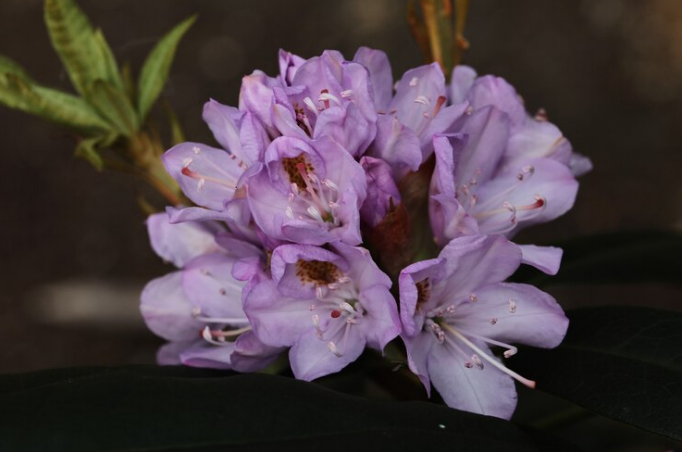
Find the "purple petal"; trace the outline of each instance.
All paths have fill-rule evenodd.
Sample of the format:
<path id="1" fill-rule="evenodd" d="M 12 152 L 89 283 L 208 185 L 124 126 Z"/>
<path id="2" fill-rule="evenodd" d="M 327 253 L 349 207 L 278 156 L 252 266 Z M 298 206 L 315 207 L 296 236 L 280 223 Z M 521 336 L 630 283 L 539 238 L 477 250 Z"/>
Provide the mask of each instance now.
<path id="1" fill-rule="evenodd" d="M 413 337 L 409 337 L 401 334 L 401 338 L 405 344 L 407 353 L 407 360 L 409 369 L 416 375 L 424 386 L 429 397 L 431 396 L 431 388 L 430 379 L 428 371 L 428 361 L 431 349 L 436 343 L 433 334 L 426 332 L 422 332 Z"/>
<path id="2" fill-rule="evenodd" d="M 516 406 L 517 397 L 513 379 L 486 362 L 483 370 L 476 367 L 469 368 L 465 367 L 466 357 L 453 348 L 454 347 L 446 342 L 442 344 L 434 344 L 431 348 L 427 366 L 431 381 L 449 407 L 476 413 L 509 419 L 513 413 Z M 486 345 L 472 340 L 480 348 L 492 356 L 492 354 Z"/>
<path id="3" fill-rule="evenodd" d="M 284 84 L 290 85 L 298 68 L 306 62 L 306 60 L 299 56 L 289 52 L 280 49 L 279 54 L 279 62 L 280 76 Z"/>
<path id="4" fill-rule="evenodd" d="M 395 110 L 397 117 L 401 123 L 410 128 L 419 136 L 423 133 L 431 119 L 445 100 L 445 80 L 442 71 L 437 63 L 431 64 L 408 70 L 397 84 L 395 96 L 389 105 L 389 112 Z"/>
<path id="5" fill-rule="evenodd" d="M 142 291 L 140 311 L 149 329 L 157 335 L 169 341 L 186 341 L 197 339 L 203 324 L 195 320 L 192 314 L 192 307 L 182 288 L 182 272 L 174 272 L 149 282 Z"/>
<path id="6" fill-rule="evenodd" d="M 201 223 L 195 222 L 188 222 L 176 224 L 171 224 L 167 213 L 151 214 L 146 221 L 152 247 L 157 254 L 166 261 L 171 262 L 177 267 L 183 267 L 187 262 L 200 255 L 210 253 L 220 249 L 215 240 L 215 234 L 221 230 L 220 226 L 214 223 L 205 222 Z"/>
<path id="7" fill-rule="evenodd" d="M 180 361 L 186 366 L 202 368 L 223 369 L 232 369 L 230 358 L 234 350 L 234 343 L 226 342 L 222 346 L 217 346 L 204 341 L 200 341 L 191 346 L 180 354 Z"/>
<path id="8" fill-rule="evenodd" d="M 425 312 L 433 303 L 428 303 L 429 299 L 420 299 L 420 291 L 417 286 L 418 282 L 423 285 L 422 294 L 430 293 L 431 287 L 438 282 L 445 276 L 444 259 L 438 258 L 417 262 L 409 266 L 402 270 L 399 276 L 400 306 L 400 316 L 403 328 L 403 336 L 412 337 L 422 330 Z"/>
<path id="9" fill-rule="evenodd" d="M 532 286 L 524 284 L 499 283 L 476 289 L 477 302 L 473 303 L 463 303 L 457 306 L 455 325 L 467 331 L 471 331 L 480 336 L 509 343 L 516 343 L 545 348 L 553 348 L 559 345 L 565 336 L 569 322 L 560 306 L 550 295 Z"/>
<path id="10" fill-rule="evenodd" d="M 179 184 L 185 195 L 198 205 L 217 211 L 222 211 L 224 201 L 232 199 L 239 179 L 244 170 L 237 160 L 232 158 L 226 151 L 201 144 L 188 142 L 177 145 L 163 154 L 162 159 L 167 171 Z"/>
<path id="11" fill-rule="evenodd" d="M 359 301 L 367 313 L 362 319 L 362 325 L 359 326 L 369 346 L 377 350 L 382 351 L 388 343 L 399 335 L 401 331 L 401 325 L 396 302 L 387 287 L 382 285 L 376 285 L 360 291 Z"/>
<path id="12" fill-rule="evenodd" d="M 361 290 L 378 284 L 390 289 L 392 284 L 390 278 L 384 273 L 379 268 L 373 260 L 368 250 L 364 248 L 351 246 L 341 243 L 337 243 L 333 245 L 333 249 L 341 255 L 350 264 L 350 268 L 346 271 L 346 267 L 340 266 L 354 282 L 355 286 Z"/>
<path id="13" fill-rule="evenodd" d="M 478 200 L 475 206 L 468 210 L 470 214 L 477 218 L 481 232 L 489 234 L 500 233 L 511 234 L 523 226 L 547 222 L 564 214 L 573 206 L 579 185 L 568 168 L 555 160 L 545 158 L 525 162 L 526 164 L 519 167 L 510 167 L 479 187 L 476 193 Z M 505 206 L 513 206 L 513 213 Z"/>
<path id="14" fill-rule="evenodd" d="M 192 306 L 200 309 L 201 315 L 210 317 L 235 319 L 235 322 L 220 322 L 231 324 L 245 324 L 246 317 L 242 309 L 242 290 L 244 283 L 232 278 L 232 267 L 236 259 L 221 253 L 214 253 L 201 256 L 188 263 L 184 269 L 182 283 L 186 294 Z"/>
<path id="15" fill-rule="evenodd" d="M 507 149 L 505 152 L 505 163 L 508 165 L 518 165 L 520 162 L 532 159 L 548 157 L 568 165 L 572 152 L 572 148 L 570 143 L 555 125 L 545 120 L 538 120 L 528 117 L 525 121 L 510 137 Z"/>
<path id="16" fill-rule="evenodd" d="M 589 172 L 593 169 L 593 165 L 590 159 L 583 155 L 574 152 L 571 156 L 569 163 L 569 166 L 573 175 L 577 177 L 581 176 Z"/>
<path id="17" fill-rule="evenodd" d="M 164 366 L 172 366 L 181 365 L 180 354 L 186 349 L 192 346 L 197 340 L 178 342 L 170 342 L 163 345 L 157 350 L 156 357 L 157 364 Z"/>
<path id="18" fill-rule="evenodd" d="M 454 104 L 465 102 L 468 94 L 477 76 L 477 74 L 473 68 L 463 65 L 457 65 L 452 72 L 450 90 L 450 101 Z"/>
<path id="19" fill-rule="evenodd" d="M 493 106 L 509 115 L 511 128 L 515 129 L 519 127 L 524 123 L 526 116 L 525 108 L 520 98 L 513 87 L 502 78 L 489 75 L 480 77 L 476 79 L 468 94 L 467 99 L 475 110 L 488 106 Z"/>
<path id="20" fill-rule="evenodd" d="M 389 165 L 383 160 L 365 156 L 359 161 L 365 172 L 367 180 L 367 196 L 365 201 L 362 205 L 360 212 L 362 222 L 371 228 L 375 227 L 385 218 L 391 207 L 399 204 L 401 200 L 400 194 L 392 175 L 392 171 Z"/>
<path id="21" fill-rule="evenodd" d="M 360 64 L 366 68 L 369 73 L 370 79 L 372 86 L 375 105 L 378 111 L 386 112 L 392 97 L 393 79 L 390 63 L 387 56 L 383 51 L 371 49 L 367 47 L 360 47 L 354 56 L 353 61 Z"/>
<path id="22" fill-rule="evenodd" d="M 422 154 L 420 146 L 420 141 L 413 130 L 401 124 L 399 120 L 389 115 L 379 115 L 377 122 L 377 131 L 375 139 L 368 151 L 368 155 L 374 156 L 382 159 L 391 165 L 395 173 L 396 178 L 400 178 L 409 171 L 416 171 L 422 163 Z"/>
<path id="23" fill-rule="evenodd" d="M 466 120 L 458 133 L 469 135 L 465 146 L 461 152 L 455 168 L 455 178 L 456 186 L 462 185 L 469 186 L 483 183 L 491 177 L 497 169 L 506 147 L 509 135 L 509 119 L 505 113 L 492 107 L 486 107 L 474 111 Z"/>
<path id="24" fill-rule="evenodd" d="M 479 234 L 479 230 L 478 223 L 454 197 L 448 197 L 444 195 L 435 195 L 430 198 L 429 209 L 432 229 L 435 240 L 438 246 L 442 247 L 448 244 L 450 240 L 459 237 Z"/>
<path id="25" fill-rule="evenodd" d="M 502 236 L 498 235 L 492 236 L 480 235 L 476 236 L 467 236 L 454 239 L 441 251 L 439 257 L 445 259 L 445 275 L 443 280 L 434 287 L 432 297 L 437 298 L 441 296 L 445 299 L 450 300 L 468 299 L 479 287 L 503 281 L 513 274 L 521 263 L 522 254 L 519 247 Z"/>
<path id="26" fill-rule="evenodd" d="M 285 349 L 280 347 L 272 347 L 262 343 L 253 332 L 246 332 L 238 337 L 235 343 L 235 350 L 231 357 L 231 362 L 233 370 L 240 372 L 253 372 L 261 370 L 273 363 Z"/>
<path id="27" fill-rule="evenodd" d="M 319 339 L 314 330 L 309 331 L 296 342 L 291 349 L 289 355 L 291 367 L 295 377 L 302 380 L 309 381 L 339 371 L 358 358 L 364 349 L 365 343 L 357 327 L 349 326 L 347 337 L 344 341 L 343 329 L 334 337 L 325 339 L 332 340 L 342 348 L 343 353 L 340 357 L 332 353 L 328 347 L 328 341 Z"/>
<path id="28" fill-rule="evenodd" d="M 277 86 L 282 87 L 281 80 L 271 78 L 259 71 L 255 71 L 254 73 L 243 78 L 239 99 L 239 110 L 249 112 L 257 118 L 265 128 L 270 137 L 276 136 L 271 114 L 274 103 L 274 96 L 272 88 Z"/>
<path id="29" fill-rule="evenodd" d="M 319 114 L 315 127 L 313 138 L 318 139 L 325 136 L 331 137 L 349 153 L 354 156 L 358 156 L 363 154 L 376 135 L 376 123 L 368 120 L 363 115 L 355 103 L 348 102 L 343 107 L 337 106 L 326 109 Z"/>
<path id="30" fill-rule="evenodd" d="M 212 99 L 204 104 L 203 115 L 203 119 L 209 126 L 217 142 L 226 150 L 230 153 L 235 155 L 241 160 L 247 160 L 243 153 L 240 138 L 240 123 L 245 113 L 235 108 L 221 104 Z M 244 162 L 249 164 L 253 162 L 248 160 Z"/>
<path id="31" fill-rule="evenodd" d="M 314 304 L 314 300 L 299 300 L 284 296 L 278 291 L 274 281 L 263 281 L 250 291 L 244 303 L 244 309 L 258 339 L 265 344 L 275 347 L 284 347 L 291 346 L 302 335 L 309 331 L 315 331 L 310 310 L 310 305 Z"/>
<path id="32" fill-rule="evenodd" d="M 552 275 L 556 275 L 559 270 L 563 253 L 561 248 L 546 246 L 524 245 L 518 245 L 522 252 L 522 263 L 533 266 L 547 274 Z"/>

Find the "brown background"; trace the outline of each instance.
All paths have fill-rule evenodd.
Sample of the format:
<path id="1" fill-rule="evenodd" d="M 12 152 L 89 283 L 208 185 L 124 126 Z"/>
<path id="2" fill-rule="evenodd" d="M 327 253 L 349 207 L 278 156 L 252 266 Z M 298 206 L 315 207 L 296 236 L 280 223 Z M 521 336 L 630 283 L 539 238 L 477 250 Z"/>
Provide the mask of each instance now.
<path id="1" fill-rule="evenodd" d="M 480 72 L 502 75 L 518 88 L 531 111 L 543 106 L 579 151 L 591 157 L 596 169 L 583 179 L 577 205 L 568 215 L 550 225 L 537 227 L 521 235 L 520 240 L 549 242 L 573 235 L 620 229 L 680 228 L 682 153 L 680 135 L 682 104 L 682 3 L 677 0 L 615 0 L 517 1 L 472 0 L 467 36 L 473 46 L 465 60 Z M 123 176 L 110 173 L 98 174 L 85 162 L 71 158 L 73 143 L 59 128 L 0 106 L 0 128 L 2 139 L 0 242 L 0 372 L 24 371 L 61 366 L 152 362 L 155 348 L 160 342 L 144 329 L 137 312 L 137 294 L 146 280 L 169 271 L 149 249 L 142 217 L 133 199 L 142 187 Z M 303 1 L 153 0 L 79 0 L 95 25 L 102 27 L 119 61 L 130 61 L 137 69 L 153 43 L 172 26 L 195 12 L 201 16 L 180 47 L 164 97 L 176 108 L 189 140 L 211 142 L 208 130 L 201 121 L 201 106 L 209 97 L 235 105 L 241 77 L 257 68 L 274 75 L 277 69 L 277 51 L 281 47 L 309 58 L 327 48 L 339 49 L 349 58 L 361 44 L 382 49 L 390 56 L 395 78 L 422 60 L 404 22 L 406 1 L 384 0 Z M 70 90 L 68 79 L 50 45 L 42 21 L 41 0 L 0 0 L 0 52 L 22 63 L 36 79 L 48 85 Z M 612 303 L 657 304 L 680 310 L 680 289 L 649 285 L 636 287 L 556 287 L 553 292 L 565 306 Z"/>

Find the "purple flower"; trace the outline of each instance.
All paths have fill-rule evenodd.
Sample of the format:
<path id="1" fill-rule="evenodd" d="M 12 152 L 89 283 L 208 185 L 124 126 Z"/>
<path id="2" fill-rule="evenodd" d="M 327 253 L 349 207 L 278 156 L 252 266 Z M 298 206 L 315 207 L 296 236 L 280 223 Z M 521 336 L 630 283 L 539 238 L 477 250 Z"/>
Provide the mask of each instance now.
<path id="1" fill-rule="evenodd" d="M 243 112 L 212 100 L 204 106 L 204 119 L 211 129 L 216 140 L 224 149 L 221 149 L 198 143 L 189 142 L 180 144 L 167 151 L 162 157 L 166 169 L 171 176 L 177 180 L 183 192 L 189 199 L 200 207 L 192 207 L 181 209 L 173 215 L 173 222 L 206 219 L 221 219 L 234 224 L 247 225 L 250 217 L 243 201 L 244 193 L 240 186 L 240 180 L 247 169 L 262 159 L 262 154 L 270 141 L 262 127 L 249 112 Z"/>
<path id="2" fill-rule="evenodd" d="M 148 221 L 148 228 L 154 249 L 161 257 L 182 267 L 182 271 L 177 271 L 149 282 L 141 294 L 141 312 L 148 326 L 154 333 L 171 342 L 160 350 L 158 356 L 160 364 L 183 364 L 193 366 L 251 371 L 265 367 L 277 357 L 281 349 L 266 346 L 252 336 L 251 327 L 242 307 L 242 296 L 249 291 L 247 286 L 252 278 L 257 282 L 261 277 L 253 261 L 262 258 L 262 251 L 252 245 L 233 238 L 216 223 L 206 222 L 202 223 L 188 222 L 170 225 L 166 214 L 151 215 Z M 223 249 L 220 245 L 229 245 L 228 249 Z"/>
<path id="3" fill-rule="evenodd" d="M 429 209 L 433 233 L 439 246 L 444 246 L 452 238 L 470 234 L 504 234 L 511 236 L 522 227 L 552 220 L 563 214 L 572 207 L 579 186 L 568 167 L 554 159 L 546 158 L 529 158 L 519 165 L 504 165 L 504 155 L 509 135 L 510 120 L 507 114 L 490 105 L 474 111 L 456 134 L 438 135 L 433 138 L 436 158 L 436 167 L 432 179 Z"/>
<path id="4" fill-rule="evenodd" d="M 556 126 L 547 120 L 546 113 L 542 109 L 534 116 L 529 115 L 526 111 L 522 100 L 511 85 L 502 78 L 490 75 L 478 77 L 472 68 L 459 65 L 453 71 L 450 89 L 450 96 L 453 103 L 467 103 L 475 110 L 488 106 L 493 106 L 508 115 L 510 130 L 508 144 L 503 157 L 505 167 L 522 166 L 527 160 L 546 157 L 560 162 L 570 167 L 576 177 L 591 170 L 592 166 L 588 158 L 573 152 L 570 143 Z"/>
<path id="5" fill-rule="evenodd" d="M 347 61 L 338 51 L 325 51 L 322 55 L 307 60 L 280 50 L 280 78 L 270 78 L 258 71 L 243 79 L 240 101 L 240 109 L 251 112 L 259 119 L 273 139 L 279 136 L 316 139 L 330 136 L 352 155 L 357 156 L 363 154 L 376 135 L 376 113 L 372 98 L 371 86 L 367 69 L 360 64 Z"/>
<path id="6" fill-rule="evenodd" d="M 402 338 L 407 346 L 409 368 L 418 376 L 429 393 L 431 382 L 449 406 L 460 409 L 503 418 L 510 418 L 517 403 L 513 379 L 533 388 L 535 384 L 505 367 L 488 346 L 503 347 L 505 359 L 511 357 L 517 350 L 510 342 L 546 348 L 556 347 L 562 340 L 567 330 L 568 321 L 560 307 L 551 296 L 529 285 L 502 282 L 516 270 L 522 262 L 522 249 L 502 236 L 477 236 L 455 238 L 442 250 L 438 258 L 412 264 L 402 271 L 399 278 L 402 328 Z"/>
<path id="7" fill-rule="evenodd" d="M 310 380 L 339 371 L 359 356 L 367 345 L 380 351 L 400 333 L 400 322 L 395 301 L 389 291 L 391 281 L 373 262 L 367 250 L 340 244 L 333 245 L 333 251 L 309 245 L 283 245 L 274 250 L 271 261 L 272 280 L 262 282 L 249 293 L 245 302 L 245 310 L 257 336 L 262 342 L 274 347 L 291 347 L 289 354 L 291 366 L 296 378 Z"/>
<path id="8" fill-rule="evenodd" d="M 366 182 L 363 168 L 337 142 L 326 137 L 309 142 L 298 138 L 280 137 L 272 142 L 265 154 L 264 165 L 247 180 L 247 193 L 249 205 L 256 224 L 271 238 L 305 244 L 321 245 L 330 242 L 342 241 L 347 244 L 356 245 L 361 243 L 359 219 L 359 209 L 366 197 Z"/>

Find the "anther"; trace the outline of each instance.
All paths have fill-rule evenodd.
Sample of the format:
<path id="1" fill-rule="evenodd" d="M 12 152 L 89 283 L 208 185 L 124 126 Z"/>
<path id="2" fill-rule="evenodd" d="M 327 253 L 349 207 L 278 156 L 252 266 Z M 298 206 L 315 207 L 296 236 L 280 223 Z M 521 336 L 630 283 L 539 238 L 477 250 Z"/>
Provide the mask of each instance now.
<path id="1" fill-rule="evenodd" d="M 491 325 L 495 325 L 498 321 L 498 319 L 494 317 L 492 319 L 491 317 L 490 323 Z"/>
<path id="2" fill-rule="evenodd" d="M 332 316 L 330 317 L 335 319 L 341 316 L 341 311 L 337 310 L 332 310 L 330 314 Z"/>
<path id="3" fill-rule="evenodd" d="M 517 309 L 516 303 L 514 300 L 510 299 L 509 302 L 509 312 L 511 313 L 515 313 Z"/>
<path id="4" fill-rule="evenodd" d="M 476 295 L 472 293 L 471 295 L 470 293 L 469 300 L 472 302 L 476 302 L 478 300 Z"/>
<path id="5" fill-rule="evenodd" d="M 471 357 L 472 362 L 476 365 L 476 367 L 482 370 L 483 370 L 484 366 L 483 362 L 481 360 L 478 355 L 474 354 Z"/>
<path id="6" fill-rule="evenodd" d="M 417 86 L 418 82 L 418 77 L 414 77 L 410 80 L 409 85 L 409 86 L 413 87 Z"/>

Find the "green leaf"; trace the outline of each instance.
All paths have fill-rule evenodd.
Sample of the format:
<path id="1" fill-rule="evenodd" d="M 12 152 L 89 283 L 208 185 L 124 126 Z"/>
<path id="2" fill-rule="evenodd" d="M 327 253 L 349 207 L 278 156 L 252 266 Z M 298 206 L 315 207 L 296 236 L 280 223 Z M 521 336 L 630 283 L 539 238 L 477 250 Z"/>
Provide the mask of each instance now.
<path id="1" fill-rule="evenodd" d="M 88 451 L 212 451 L 241 450 L 254 451 L 323 450 L 327 452 L 357 450 L 447 450 L 524 451 L 568 451 L 576 449 L 535 430 L 520 427 L 508 421 L 459 411 L 426 402 L 394 402 L 363 399 L 328 390 L 314 384 L 276 376 L 257 374 L 237 375 L 186 368 L 160 367 L 130 367 L 122 368 L 61 369 L 0 377 L 0 435 L 4 449 L 15 452 L 41 450 Z"/>
<path id="2" fill-rule="evenodd" d="M 99 172 L 104 168 L 104 163 L 102 158 L 96 149 L 96 145 L 99 143 L 99 138 L 89 138 L 81 141 L 78 145 L 75 152 L 76 156 L 84 159 L 91 163 Z"/>
<path id="3" fill-rule="evenodd" d="M 15 73 L 0 73 L 0 103 L 12 108 L 31 114 L 36 115 L 48 120 L 80 130 L 93 130 L 106 131 L 112 129 L 88 103 L 78 97 L 59 91 L 33 84 Z"/>
<path id="4" fill-rule="evenodd" d="M 123 90 L 121 78 L 114 58 L 109 47 L 100 31 L 95 31 L 88 19 L 73 0 L 45 0 L 44 16 L 52 44 L 64 65 L 75 88 L 80 94 L 87 97 L 92 83 L 97 80 L 102 80 L 106 81 L 118 89 Z"/>
<path id="5" fill-rule="evenodd" d="M 678 284 L 682 282 L 682 266 L 679 262 L 682 251 L 682 235 L 668 231 L 635 231 L 606 233 L 576 238 L 557 243 L 564 251 L 561 268 L 557 276 L 547 276 L 528 268 L 523 268 L 515 275 L 514 280 L 540 285 L 567 283 L 623 283 L 646 282 L 664 282 Z"/>
<path id="6" fill-rule="evenodd" d="M 107 42 L 105 37 L 100 29 L 95 30 L 94 39 L 99 49 L 102 59 L 104 71 L 103 79 L 108 81 L 121 92 L 125 92 L 123 79 L 115 58 Z"/>
<path id="7" fill-rule="evenodd" d="M 138 130 L 139 124 L 137 118 L 137 114 L 127 96 L 121 91 L 112 86 L 111 84 L 103 80 L 96 80 L 93 84 L 89 92 L 90 101 L 100 114 L 108 120 L 114 126 L 115 130 L 126 137 L 130 137 Z"/>
<path id="8" fill-rule="evenodd" d="M 565 341 L 555 350 L 545 350 L 524 348 L 508 362 L 510 367 L 537 382 L 537 388 L 554 394 L 597 413 L 682 442 L 682 313 L 632 307 L 601 307 L 569 311 L 570 325 Z"/>
<path id="9" fill-rule="evenodd" d="M 196 20 L 196 16 L 192 16 L 179 24 L 161 39 L 150 53 L 147 58 L 142 69 L 138 83 L 138 110 L 140 118 L 144 120 L 161 92 L 167 80 L 177 47 L 181 39 Z"/>
<path id="10" fill-rule="evenodd" d="M 32 82 L 30 77 L 26 71 L 19 64 L 7 57 L 0 55 L 0 74 L 10 73 L 14 74 L 27 81 Z"/>

